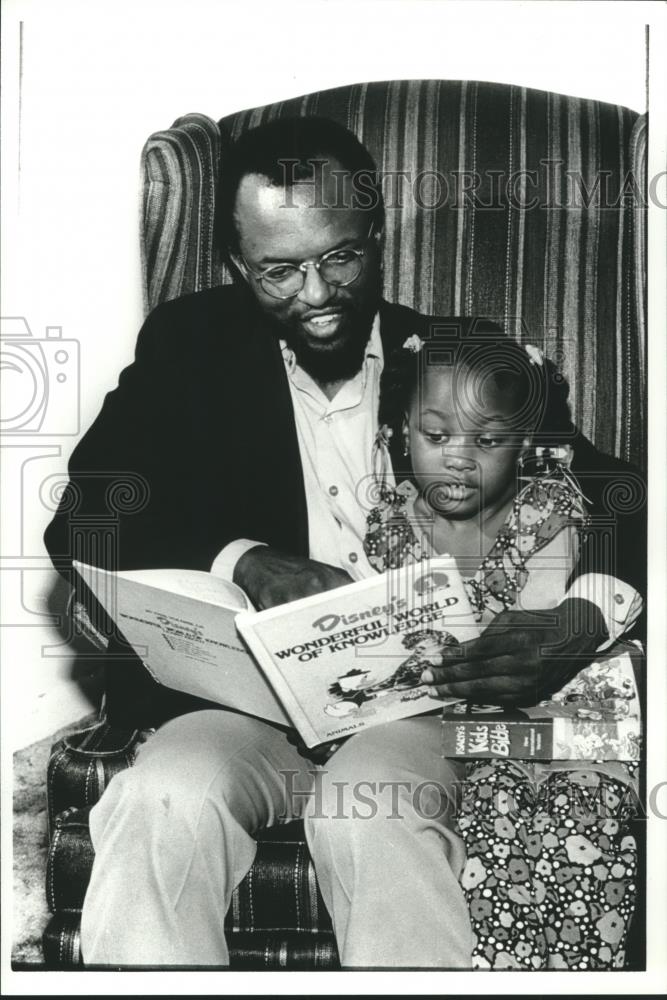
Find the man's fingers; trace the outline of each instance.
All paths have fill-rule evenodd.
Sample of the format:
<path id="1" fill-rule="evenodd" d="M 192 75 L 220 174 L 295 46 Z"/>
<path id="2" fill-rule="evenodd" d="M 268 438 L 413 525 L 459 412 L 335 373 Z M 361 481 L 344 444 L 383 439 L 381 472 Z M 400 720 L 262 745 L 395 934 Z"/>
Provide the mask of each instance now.
<path id="1" fill-rule="evenodd" d="M 448 666 L 459 663 L 463 664 L 483 660 L 489 660 L 499 653 L 508 654 L 522 647 L 523 641 L 516 629 L 508 629 L 491 637 L 486 632 L 476 638 L 462 643 L 457 646 L 447 647 L 443 650 L 442 659 Z"/>
<path id="2" fill-rule="evenodd" d="M 475 680 L 483 680 L 510 675 L 516 675 L 521 668 L 514 657 L 505 655 L 491 657 L 485 660 L 465 661 L 453 663 L 446 662 L 439 666 L 429 666 L 422 675 L 422 682 L 432 685 L 449 684 L 461 682 L 471 682 Z"/>
<path id="3" fill-rule="evenodd" d="M 510 611 L 501 613 L 497 618 L 487 626 L 482 635 L 443 652 L 443 662 L 449 664 L 466 661 L 489 660 L 500 654 L 510 654 L 532 647 L 536 648 L 553 643 L 553 639 L 546 639 L 545 632 L 558 624 L 559 619 L 554 611 L 547 610 L 538 612 Z"/>
<path id="4" fill-rule="evenodd" d="M 463 682 L 458 682 L 430 686 L 429 691 L 433 696 L 458 698 L 473 701 L 482 704 L 493 704 L 516 703 L 516 697 L 524 693 L 524 683 L 521 678 L 506 674 L 492 679 L 480 678 Z"/>
<path id="5" fill-rule="evenodd" d="M 241 555 L 234 572 L 234 581 L 246 591 L 255 606 L 261 610 L 277 606 L 301 598 L 315 595 L 351 583 L 352 579 L 344 570 L 313 560 L 286 554 L 266 546 L 258 546 Z"/>

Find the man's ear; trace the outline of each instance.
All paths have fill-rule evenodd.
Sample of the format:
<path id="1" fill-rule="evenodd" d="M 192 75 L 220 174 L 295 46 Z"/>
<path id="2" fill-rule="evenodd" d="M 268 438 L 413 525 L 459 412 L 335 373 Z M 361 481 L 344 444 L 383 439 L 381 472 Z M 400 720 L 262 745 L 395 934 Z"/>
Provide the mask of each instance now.
<path id="1" fill-rule="evenodd" d="M 242 257 L 230 250 L 228 252 L 228 257 L 234 266 L 244 280 L 248 282 L 248 272 Z"/>

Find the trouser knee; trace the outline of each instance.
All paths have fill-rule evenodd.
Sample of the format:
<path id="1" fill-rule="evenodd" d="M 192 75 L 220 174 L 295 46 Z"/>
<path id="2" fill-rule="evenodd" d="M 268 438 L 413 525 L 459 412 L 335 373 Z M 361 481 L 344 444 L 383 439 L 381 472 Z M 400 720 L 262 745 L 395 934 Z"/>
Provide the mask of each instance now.
<path id="1" fill-rule="evenodd" d="M 418 831 L 434 826 L 449 826 L 453 821 L 452 790 L 436 779 L 382 778 L 372 779 L 352 776 L 348 778 L 335 773 L 321 772 L 318 776 L 304 818 L 308 839 L 322 838 L 339 843 L 360 843 L 367 839 L 371 845 L 382 838 L 391 839 L 405 830 Z"/>
<path id="2" fill-rule="evenodd" d="M 112 831 L 117 839 L 130 835 L 134 840 L 143 837 L 147 846 L 151 843 L 152 836 L 158 829 L 169 830 L 174 839 L 178 834 L 194 836 L 195 828 L 212 812 L 220 819 L 220 830 L 224 828 L 224 817 L 228 813 L 224 783 L 218 782 L 214 790 L 204 775 L 199 781 L 196 769 L 181 768 L 147 756 L 137 761 L 136 765 L 113 778 L 100 801 L 91 811 L 90 826 L 93 843 L 97 850 L 99 840 Z"/>

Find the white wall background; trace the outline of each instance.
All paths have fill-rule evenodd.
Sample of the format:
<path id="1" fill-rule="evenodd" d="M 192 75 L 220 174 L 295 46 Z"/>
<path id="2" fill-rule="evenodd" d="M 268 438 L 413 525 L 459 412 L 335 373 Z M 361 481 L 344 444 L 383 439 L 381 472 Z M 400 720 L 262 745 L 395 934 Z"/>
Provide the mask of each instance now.
<path id="1" fill-rule="evenodd" d="M 290 3 L 130 0 L 91 3 L 80 0 L 9 0 L 4 4 L 3 55 L 3 316 L 25 316 L 36 338 L 54 324 L 80 346 L 81 429 L 86 429 L 121 368 L 130 361 L 142 314 L 138 244 L 139 156 L 146 137 L 186 112 L 199 111 L 216 118 L 239 109 L 359 80 L 434 77 L 508 82 L 645 109 L 645 23 L 656 12 L 654 4 L 451 2 L 440 0 L 297 0 Z M 72 653 L 53 658 L 43 648 L 58 641 L 56 632 L 41 618 L 55 575 L 47 566 L 41 536 L 50 516 L 38 494 L 44 477 L 62 470 L 78 435 L 61 436 L 62 422 L 72 411 L 73 399 L 64 394 L 51 435 L 3 440 L 4 516 L 2 543 L 5 739 L 13 748 L 26 745 L 87 712 L 90 704 L 71 677 Z"/>

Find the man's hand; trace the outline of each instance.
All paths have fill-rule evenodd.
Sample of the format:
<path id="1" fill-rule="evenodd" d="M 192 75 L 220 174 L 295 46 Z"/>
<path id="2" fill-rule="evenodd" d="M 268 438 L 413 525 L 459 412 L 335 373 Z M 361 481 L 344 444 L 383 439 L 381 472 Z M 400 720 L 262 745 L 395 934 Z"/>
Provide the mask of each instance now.
<path id="1" fill-rule="evenodd" d="M 583 668 L 594 660 L 597 647 L 608 637 L 603 617 L 598 607 L 587 600 L 574 598 L 563 601 L 557 608 L 543 611 L 508 610 L 500 613 L 480 637 L 444 652 L 441 666 L 428 668 L 422 675 L 422 681 L 435 689 L 440 696 L 467 699 L 481 704 L 534 705 L 558 691 Z"/>
<path id="2" fill-rule="evenodd" d="M 286 734 L 288 742 L 296 748 L 299 755 L 313 763 L 320 765 L 326 763 L 329 759 L 349 737 L 342 737 L 341 739 L 320 744 L 310 748 L 307 747 L 296 730 L 288 730 Z"/>
<path id="3" fill-rule="evenodd" d="M 261 610 L 352 583 L 352 579 L 344 570 L 312 560 L 282 553 L 275 549 L 265 546 L 257 546 L 244 554 L 239 560 L 234 570 L 233 581 L 243 589 L 257 609 Z"/>

